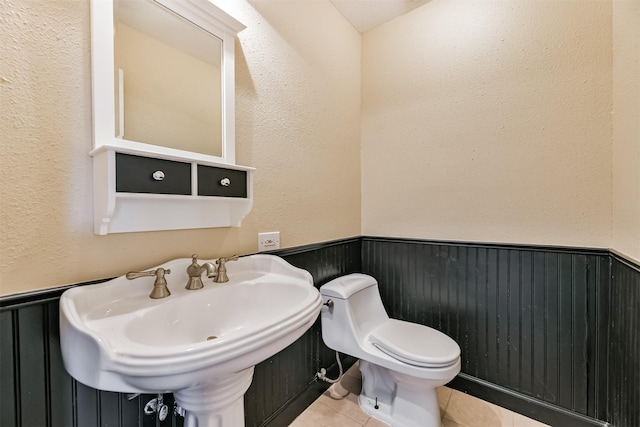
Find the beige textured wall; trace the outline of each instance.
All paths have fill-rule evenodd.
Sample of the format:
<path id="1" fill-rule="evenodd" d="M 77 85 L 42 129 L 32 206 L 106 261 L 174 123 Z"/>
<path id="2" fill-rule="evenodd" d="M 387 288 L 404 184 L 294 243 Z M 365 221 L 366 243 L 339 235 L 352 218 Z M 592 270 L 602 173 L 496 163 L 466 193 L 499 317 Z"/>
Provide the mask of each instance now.
<path id="1" fill-rule="evenodd" d="M 640 12 L 637 0 L 527 1 L 498 0 L 435 0 L 360 37 L 326 1 L 213 0 L 248 26 L 236 42 L 238 163 L 256 166 L 254 209 L 240 228 L 121 234 L 98 236 L 92 235 L 90 79 L 88 2 L 76 0 L 6 0 L 0 8 L 0 295 L 117 275 L 196 252 L 204 258 L 256 251 L 256 232 L 280 230 L 284 247 L 364 234 L 440 239 L 608 247 L 640 260 L 640 72 Z M 362 191 L 362 226 L 360 220 L 360 187 Z M 362 110 L 360 91 L 362 69 Z"/>
<path id="2" fill-rule="evenodd" d="M 119 275 L 131 270 L 146 268 L 174 258 L 197 253 L 203 258 L 256 252 L 258 231 L 280 231 L 283 247 L 360 235 L 360 164 L 359 151 L 360 77 L 360 36 L 327 1 L 305 2 L 286 1 L 249 3 L 243 0 L 216 1 L 247 26 L 236 43 L 237 61 L 237 162 L 256 167 L 254 209 L 240 228 L 117 234 L 96 237 L 92 230 L 91 160 L 87 153 L 91 150 L 89 1 L 81 0 L 7 0 L 0 2 L 0 124 L 0 295 Z"/>
<path id="3" fill-rule="evenodd" d="M 433 0 L 416 10 L 363 35 L 362 181 L 362 234 L 453 240 L 609 247 L 611 236 L 611 97 L 612 63 L 611 2 L 598 0 L 564 1 L 537 1 L 489 0 L 485 1 Z"/>
<path id="4" fill-rule="evenodd" d="M 626 256 L 638 261 L 640 257 L 640 0 L 615 0 L 613 4 L 613 237 L 612 248 Z"/>

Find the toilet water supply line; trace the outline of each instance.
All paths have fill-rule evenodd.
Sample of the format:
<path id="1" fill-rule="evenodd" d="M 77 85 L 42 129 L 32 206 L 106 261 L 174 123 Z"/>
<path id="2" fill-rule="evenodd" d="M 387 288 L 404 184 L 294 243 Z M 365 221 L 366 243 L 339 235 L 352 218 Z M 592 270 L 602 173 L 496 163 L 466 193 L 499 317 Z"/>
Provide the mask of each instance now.
<path id="1" fill-rule="evenodd" d="M 338 351 L 336 351 L 336 358 L 339 369 L 339 376 L 335 379 L 331 379 L 327 377 L 326 376 L 326 369 L 321 367 L 320 372 L 316 372 L 316 377 L 328 383 L 333 384 L 339 382 L 343 376 L 343 368 L 340 360 Z"/>

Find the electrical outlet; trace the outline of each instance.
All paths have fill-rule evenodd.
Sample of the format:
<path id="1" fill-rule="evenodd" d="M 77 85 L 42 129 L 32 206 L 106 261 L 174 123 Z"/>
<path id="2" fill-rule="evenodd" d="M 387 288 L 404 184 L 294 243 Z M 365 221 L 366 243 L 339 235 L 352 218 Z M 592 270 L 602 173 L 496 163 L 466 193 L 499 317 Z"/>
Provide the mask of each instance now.
<path id="1" fill-rule="evenodd" d="M 280 231 L 274 232 L 264 232 L 258 234 L 258 252 L 273 250 L 280 248 Z"/>

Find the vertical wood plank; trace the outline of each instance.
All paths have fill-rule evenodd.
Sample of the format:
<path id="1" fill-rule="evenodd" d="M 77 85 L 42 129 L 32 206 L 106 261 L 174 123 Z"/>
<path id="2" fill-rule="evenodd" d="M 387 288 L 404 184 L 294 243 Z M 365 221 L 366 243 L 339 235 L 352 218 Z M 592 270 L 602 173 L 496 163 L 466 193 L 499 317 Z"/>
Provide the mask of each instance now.
<path id="1" fill-rule="evenodd" d="M 557 403 L 559 391 L 559 382 L 558 378 L 561 367 L 558 360 L 559 352 L 559 336 L 562 327 L 560 323 L 558 314 L 560 309 L 559 296 L 560 291 L 559 276 L 559 261 L 557 253 L 547 253 L 545 256 L 545 263 L 546 267 L 545 276 L 545 293 L 546 297 L 545 312 L 545 317 L 547 325 L 545 337 L 546 346 L 545 363 L 545 379 L 544 400 L 550 403 Z"/>
<path id="2" fill-rule="evenodd" d="M 499 301 L 500 285 L 498 279 L 498 250 L 492 248 L 487 250 L 486 270 L 487 274 L 485 285 L 486 293 L 486 309 L 487 333 L 486 337 L 487 345 L 487 357 L 485 361 L 487 374 L 486 379 L 493 383 L 499 383 L 499 377 L 498 373 L 501 363 L 499 351 L 500 344 L 499 337 Z"/>
<path id="3" fill-rule="evenodd" d="M 74 381 L 75 391 L 76 396 L 75 403 L 75 419 L 78 427 L 99 427 L 100 425 L 99 419 L 100 415 L 99 401 L 98 396 L 98 391 L 83 384 L 76 381 Z"/>
<path id="4" fill-rule="evenodd" d="M 20 384 L 20 417 L 21 425 L 25 427 L 32 426 L 48 426 L 47 389 L 47 374 L 45 368 L 45 340 L 44 331 L 45 319 L 42 305 L 33 305 L 18 310 L 18 331 L 19 337 L 18 341 L 19 357 L 18 376 Z"/>
<path id="5" fill-rule="evenodd" d="M 478 324 L 476 320 L 478 314 L 476 310 L 477 289 L 476 276 L 476 262 L 477 256 L 475 248 L 467 248 L 466 264 L 465 271 L 466 281 L 460 284 L 465 290 L 465 301 L 464 310 L 467 320 L 466 328 L 467 340 L 467 345 L 463 347 L 461 355 L 464 372 L 468 372 L 477 375 L 478 367 L 478 362 L 476 357 L 478 352 Z"/>
<path id="6" fill-rule="evenodd" d="M 464 372 L 470 373 L 470 375 L 479 376 L 479 343 L 480 339 L 479 334 L 479 324 L 478 320 L 479 314 L 477 300 L 478 302 L 478 252 L 478 248 L 468 248 L 467 267 L 467 277 L 468 281 L 465 285 L 467 294 L 466 303 L 466 310 L 468 318 L 469 344 L 466 352 L 462 351 L 463 366 L 467 366 Z"/>
<path id="7" fill-rule="evenodd" d="M 609 340 L 608 349 L 609 363 L 607 373 L 608 380 L 607 393 L 607 419 L 614 425 L 640 425 L 640 392 L 637 387 L 640 382 L 640 339 L 637 334 L 640 329 L 640 314 L 638 308 L 640 304 L 640 271 L 625 264 L 614 258 L 612 268 L 612 275 L 613 283 L 610 289 L 611 295 L 609 308 L 610 312 Z"/>
<path id="8" fill-rule="evenodd" d="M 558 405 L 565 407 L 571 407 L 573 398 L 573 370 L 572 366 L 574 359 L 574 345 L 573 341 L 574 337 L 572 324 L 573 320 L 573 300 L 574 296 L 573 289 L 574 274 L 573 257 L 569 254 L 562 254 L 559 260 L 560 264 L 559 274 L 560 274 L 561 285 L 559 291 L 559 340 L 557 349 L 558 353 L 557 361 L 561 368 L 558 370 L 559 378 L 558 380 L 560 387 L 558 399 Z"/>
<path id="9" fill-rule="evenodd" d="M 50 405 L 51 427 L 65 427 L 73 425 L 73 406 L 69 404 L 73 399 L 73 380 L 66 371 L 63 364 L 60 346 L 59 327 L 59 305 L 57 301 L 47 303 L 48 322 L 47 335 L 49 351 L 49 356 L 47 362 L 48 366 L 50 389 Z"/>
<path id="10" fill-rule="evenodd" d="M 501 249 L 497 251 L 497 304 L 498 360 L 498 382 L 502 384 L 509 384 L 511 368 L 510 347 L 510 316 L 509 305 L 511 293 L 511 284 L 509 281 L 510 263 L 509 251 L 505 249 Z"/>
<path id="11" fill-rule="evenodd" d="M 509 265 L 507 281 L 509 288 L 508 303 L 508 343 L 509 375 L 507 381 L 516 391 L 521 391 L 522 386 L 521 382 L 522 364 L 522 302 L 521 257 L 522 251 L 512 249 L 509 253 Z"/>
<path id="12" fill-rule="evenodd" d="M 477 255 L 477 268 L 476 309 L 477 315 L 476 319 L 478 326 L 477 330 L 478 336 L 478 369 L 475 374 L 480 378 L 488 380 L 489 376 L 489 364 L 488 362 L 489 348 L 494 343 L 490 343 L 488 337 L 489 332 L 488 315 L 488 297 L 487 270 L 488 266 L 487 259 L 487 248 L 478 248 Z"/>
<path id="13" fill-rule="evenodd" d="M 121 410 L 119 393 L 103 391 L 98 391 L 97 395 L 99 411 L 99 425 L 102 427 L 118 426 L 120 423 L 120 416 Z"/>
<path id="14" fill-rule="evenodd" d="M 10 310 L 0 312 L 0 393 L 2 396 L 0 399 L 0 426 L 15 426 L 19 425 L 19 420 L 18 416 L 20 412 L 19 408 L 20 400 L 15 398 L 20 394 L 16 389 L 17 384 L 16 373 L 16 358 L 14 357 L 17 350 L 14 344 L 16 337 L 14 333 L 15 326 L 14 319 L 16 316 L 16 311 Z"/>
<path id="15" fill-rule="evenodd" d="M 119 395 L 120 400 L 119 423 L 117 424 L 119 427 L 138 426 L 142 426 L 141 420 L 141 416 L 138 410 L 140 403 L 140 398 L 139 396 L 133 399 L 128 399 L 127 394 L 123 393 Z M 170 413 L 172 413 L 172 405 L 171 408 Z"/>
<path id="16" fill-rule="evenodd" d="M 532 357 L 533 373 L 532 383 L 533 387 L 533 395 L 538 398 L 544 400 L 545 390 L 546 369 L 545 361 L 547 340 L 546 339 L 547 328 L 546 309 L 547 298 L 546 291 L 546 258 L 544 253 L 540 252 L 534 252 L 533 257 L 534 262 L 533 267 L 533 339 L 532 347 L 533 351 Z"/>
<path id="17" fill-rule="evenodd" d="M 521 254 L 521 266 L 520 270 L 521 280 L 521 314 L 520 318 L 521 326 L 521 376 L 520 381 L 521 387 L 520 391 L 533 397 L 534 389 L 534 367 L 533 363 L 534 343 L 533 338 L 534 332 L 534 267 L 533 252 L 524 250 Z"/>

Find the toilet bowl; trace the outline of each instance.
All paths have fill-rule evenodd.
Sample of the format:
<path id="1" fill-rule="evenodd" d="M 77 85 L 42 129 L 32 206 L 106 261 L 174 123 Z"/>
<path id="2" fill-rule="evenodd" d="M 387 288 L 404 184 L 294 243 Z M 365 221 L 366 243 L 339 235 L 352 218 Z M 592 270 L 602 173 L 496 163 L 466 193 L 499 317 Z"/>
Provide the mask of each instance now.
<path id="1" fill-rule="evenodd" d="M 359 401 L 360 407 L 369 415 L 395 427 L 440 427 L 440 415 L 435 388 L 451 381 L 460 371 L 460 349 L 457 343 L 446 335 L 434 329 L 418 324 L 389 318 L 380 298 L 377 281 L 373 277 L 362 274 L 350 274 L 333 280 L 322 286 L 320 290 L 324 304 L 321 313 L 322 340 L 331 349 L 359 358 L 363 383 Z"/>

